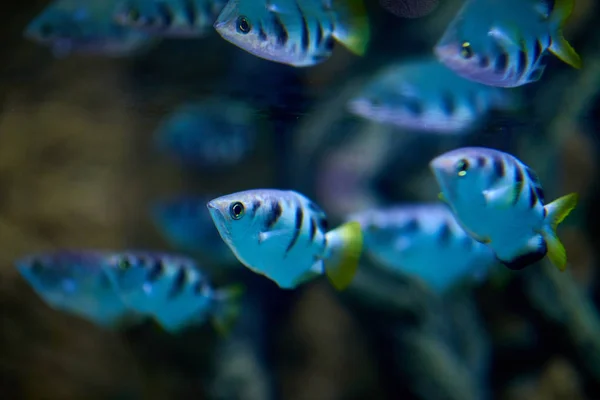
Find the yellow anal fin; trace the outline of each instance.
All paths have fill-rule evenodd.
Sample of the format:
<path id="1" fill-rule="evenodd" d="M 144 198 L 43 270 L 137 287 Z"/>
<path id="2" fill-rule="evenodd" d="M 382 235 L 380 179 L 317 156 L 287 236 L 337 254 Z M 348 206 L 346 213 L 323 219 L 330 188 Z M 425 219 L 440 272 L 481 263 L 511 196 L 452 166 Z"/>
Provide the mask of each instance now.
<path id="1" fill-rule="evenodd" d="M 244 295 L 245 289 L 243 285 L 238 284 L 216 291 L 214 295 L 215 304 L 211 323 L 220 336 L 226 336 L 230 331 L 234 325 L 238 317 L 240 310 L 240 298 Z"/>
<path id="2" fill-rule="evenodd" d="M 337 19 L 335 28 L 333 34 L 335 38 L 352 52 L 360 56 L 365 55 L 370 39 L 370 26 L 368 16 L 364 5 L 363 0 L 333 0 L 332 7 L 337 13 Z"/>
<path id="3" fill-rule="evenodd" d="M 362 250 L 363 242 L 361 227 L 359 223 L 355 221 L 351 221 L 340 226 L 334 230 L 327 233 L 327 237 L 328 243 L 331 247 L 331 255 L 325 262 L 325 272 L 332 285 L 338 290 L 342 290 L 349 286 L 353 279 L 357 271 Z"/>
<path id="4" fill-rule="evenodd" d="M 555 0 L 553 11 L 552 20 L 558 25 L 558 30 L 556 34 L 552 35 L 552 43 L 548 49 L 561 60 L 575 68 L 580 69 L 582 66 L 582 59 L 564 37 L 562 29 L 573 10 L 574 6 L 574 0 Z"/>
<path id="5" fill-rule="evenodd" d="M 571 193 L 560 198 L 545 206 L 548 228 L 546 229 L 542 233 L 547 244 L 548 252 L 548 257 L 552 263 L 554 265 L 561 271 L 566 270 L 567 261 L 566 252 L 564 247 L 558 238 L 556 232 L 557 227 L 576 206 L 578 199 L 578 195 L 575 193 Z"/>

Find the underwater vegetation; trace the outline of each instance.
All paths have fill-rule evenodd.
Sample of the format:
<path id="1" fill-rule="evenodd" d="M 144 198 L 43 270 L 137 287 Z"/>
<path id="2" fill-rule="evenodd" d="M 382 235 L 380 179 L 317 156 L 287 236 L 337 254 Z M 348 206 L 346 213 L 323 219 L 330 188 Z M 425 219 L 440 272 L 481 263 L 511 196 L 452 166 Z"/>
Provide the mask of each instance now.
<path id="1" fill-rule="evenodd" d="M 8 3 L 0 75 L 0 236 L 3 246 L 0 274 L 0 393 L 11 399 L 388 399 L 451 400 L 596 399 L 600 390 L 600 332 L 597 222 L 600 86 L 600 36 L 597 3 L 587 0 L 167 0 L 42 0 Z"/>

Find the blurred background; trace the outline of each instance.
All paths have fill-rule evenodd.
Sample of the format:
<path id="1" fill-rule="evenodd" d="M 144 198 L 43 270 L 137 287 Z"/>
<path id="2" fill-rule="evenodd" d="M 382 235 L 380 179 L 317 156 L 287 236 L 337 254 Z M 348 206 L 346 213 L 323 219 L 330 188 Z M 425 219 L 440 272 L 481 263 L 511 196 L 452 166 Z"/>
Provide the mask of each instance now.
<path id="1" fill-rule="evenodd" d="M 433 135 L 409 131 L 352 116 L 345 107 L 355 90 L 386 64 L 429 54 L 462 3 L 458 0 L 441 0 L 435 10 L 420 18 L 399 17 L 375 1 L 367 2 L 373 35 L 367 55 L 358 58 L 339 45 L 327 61 L 309 68 L 296 68 L 260 59 L 231 44 L 214 32 L 197 39 L 163 39 L 151 47 L 124 58 L 74 54 L 59 58 L 46 47 L 23 37 L 24 28 L 51 3 L 39 0 L 4 1 L 0 53 L 0 392 L 5 399 L 324 399 L 498 399 L 507 400 L 600 399 L 600 325 L 598 311 L 599 188 L 597 181 L 600 117 L 600 27 L 597 3 L 591 0 L 579 0 L 564 32 L 585 62 L 578 71 L 552 57 L 541 81 L 519 88 L 528 102 L 527 110 L 512 116 L 491 112 L 472 135 Z M 461 284 L 440 295 L 419 278 L 370 268 L 366 259 L 352 288 L 338 294 L 323 278 L 290 291 L 281 290 L 272 281 L 250 272 L 234 259 L 224 263 L 169 239 L 153 220 L 152 207 L 156 202 L 183 194 L 212 197 L 253 188 L 294 189 L 308 196 L 326 211 L 333 227 L 350 213 L 371 207 L 410 201 L 436 201 L 439 190 L 426 165 L 433 156 L 463 145 L 490 146 L 516 155 L 539 173 L 548 200 L 576 190 L 581 200 L 575 212 L 561 226 L 560 235 L 569 255 L 570 268 L 563 274 L 543 263 L 515 273 L 498 267 L 482 280 Z M 40 299 L 14 267 L 14 261 L 25 255 L 64 248 L 147 249 L 177 252 L 197 259 L 217 286 L 241 280 L 247 288 L 240 316 L 232 333 L 222 338 L 208 326 L 191 327 L 174 336 L 149 322 L 118 330 L 104 329 L 87 320 L 55 310 Z M 239 101 L 240 125 L 251 125 L 251 141 L 219 140 L 219 134 L 187 139 L 206 149 L 204 158 L 170 152 L 155 138 L 168 117 L 185 104 L 219 104 L 201 111 L 213 115 Z M 224 156 L 205 163 L 208 155 L 221 152 Z"/>

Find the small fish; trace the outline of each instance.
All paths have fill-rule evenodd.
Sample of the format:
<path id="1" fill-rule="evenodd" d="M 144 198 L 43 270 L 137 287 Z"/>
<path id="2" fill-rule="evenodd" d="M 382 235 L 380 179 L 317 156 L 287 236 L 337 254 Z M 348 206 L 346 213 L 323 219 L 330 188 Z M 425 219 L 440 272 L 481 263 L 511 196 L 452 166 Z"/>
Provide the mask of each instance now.
<path id="1" fill-rule="evenodd" d="M 219 265 L 237 264 L 237 259 L 218 234 L 205 203 L 210 199 L 200 196 L 181 196 L 171 199 L 157 202 L 151 209 L 152 219 L 170 243 L 175 247 L 183 251 L 195 254 L 209 255 Z"/>
<path id="2" fill-rule="evenodd" d="M 358 266 L 362 245 L 362 236 L 360 226 L 356 221 L 345 224 L 328 232 L 326 215 L 316 204 L 297 192 L 266 189 L 258 189 L 235 193 L 214 199 L 207 204 L 214 222 L 222 238 L 235 254 L 240 262 L 256 273 L 264 275 L 285 289 L 293 289 L 299 285 L 325 273 L 336 289 L 341 290 L 350 284 Z"/>
<path id="3" fill-rule="evenodd" d="M 105 259 L 104 268 L 116 291 L 126 305 L 140 314 L 150 315 L 168 332 L 175 333 L 190 325 L 203 323 L 210 317 L 217 331 L 224 332 L 230 329 L 238 313 L 238 297 L 243 293 L 238 286 L 227 289 L 213 290 L 207 278 L 192 259 L 181 256 L 155 252 L 137 251 L 115 252 Z"/>
<path id="4" fill-rule="evenodd" d="M 457 149 L 443 154 L 433 159 L 429 164 L 442 190 L 441 196 L 450 206 L 460 224 L 474 239 L 489 246 L 493 249 L 498 259 L 510 269 L 521 269 L 540 260 L 547 254 L 551 262 L 561 271 L 566 268 L 566 252 L 556 234 L 557 225 L 573 210 L 577 202 L 577 194 L 573 193 L 562 197 L 544 206 L 544 193 L 536 173 L 512 155 L 488 148 L 472 147 Z"/>
<path id="5" fill-rule="evenodd" d="M 152 1 L 142 0 L 122 0 L 118 3 L 114 16 L 115 21 L 121 25 L 166 37 L 199 37 L 204 36 L 212 29 L 217 17 L 227 2 L 227 0 L 156 0 Z"/>
<path id="6" fill-rule="evenodd" d="M 409 62 L 394 64 L 382 70 L 370 81 L 348 103 L 348 109 L 351 113 L 376 122 L 384 123 L 407 129 L 444 134 L 465 133 L 473 129 L 490 109 L 514 110 L 519 107 L 519 99 L 509 91 L 476 83 L 458 76 L 435 59 L 422 59 Z"/>
<path id="7" fill-rule="evenodd" d="M 42 11 L 26 28 L 24 35 L 29 39 L 40 44 L 49 46 L 55 56 L 61 58 L 75 53 L 91 55 L 100 55 L 112 57 L 122 57 L 132 55 L 147 49 L 156 42 L 146 34 L 117 25 L 112 21 L 112 15 L 116 0 L 55 0 Z"/>
<path id="8" fill-rule="evenodd" d="M 185 165 L 193 167 L 219 167 L 237 164 L 245 158 L 254 147 L 257 133 L 253 111 L 249 106 L 241 102 L 218 98 L 214 98 L 201 102 L 182 105 L 162 122 L 155 134 L 157 147 L 178 159 Z"/>
<path id="9" fill-rule="evenodd" d="M 474 240 L 461 228 L 447 205 L 438 203 L 423 203 L 421 204 L 408 204 L 378 209 L 370 209 L 350 215 L 347 221 L 357 221 L 361 224 L 364 240 L 364 251 L 381 265 L 389 269 L 419 277 L 440 294 L 463 278 L 470 277 L 481 279 L 497 261 L 493 252 L 489 247 Z"/>
<path id="10" fill-rule="evenodd" d="M 367 49 L 370 35 L 368 18 L 362 0 L 230 0 L 214 23 L 215 29 L 224 39 L 258 57 L 272 61 L 298 67 L 311 66 L 322 62 L 330 57 L 336 39 L 357 55 L 363 56 Z"/>
<path id="11" fill-rule="evenodd" d="M 442 37 L 435 46 L 434 52 L 440 61 L 458 74 L 468 79 L 487 85 L 505 87 L 516 87 L 539 80 L 545 68 L 544 56 L 549 51 L 568 64 L 578 69 L 583 64 L 580 57 L 563 36 L 562 28 L 573 9 L 573 0 L 467 0 L 455 19 L 450 23 Z"/>
<path id="12" fill-rule="evenodd" d="M 104 254 L 100 252 L 88 250 L 73 251 L 69 250 L 64 250 L 50 253 L 31 255 L 15 261 L 16 268 L 41 298 L 52 308 L 79 316 L 105 328 L 119 328 L 125 324 L 135 322 L 141 318 L 129 309 L 121 300 L 101 266 Z"/>

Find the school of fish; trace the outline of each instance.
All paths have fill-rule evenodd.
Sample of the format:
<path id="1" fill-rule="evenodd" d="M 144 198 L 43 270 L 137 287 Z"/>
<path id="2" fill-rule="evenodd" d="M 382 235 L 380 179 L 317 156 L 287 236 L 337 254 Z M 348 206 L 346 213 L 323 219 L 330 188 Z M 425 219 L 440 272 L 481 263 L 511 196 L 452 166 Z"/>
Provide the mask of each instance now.
<path id="1" fill-rule="evenodd" d="M 178 253 L 129 250 L 64 250 L 25 256 L 14 265 L 40 298 L 53 308 L 82 317 L 106 328 L 118 328 L 150 318 L 171 334 L 210 320 L 219 331 L 226 332 L 233 325 L 243 290 L 240 286 L 214 289 L 205 270 L 194 257 L 203 255 L 216 265 L 243 266 L 289 291 L 324 276 L 337 291 L 350 287 L 364 254 L 380 267 L 419 278 L 440 294 L 461 280 L 484 279 L 495 264 L 519 271 L 546 258 L 562 272 L 567 266 L 566 252 L 557 235 L 557 227 L 577 205 L 577 193 L 568 194 L 548 204 L 536 172 L 512 154 L 486 147 L 459 147 L 425 161 L 440 189 L 439 201 L 423 203 L 405 203 L 365 209 L 347 215 L 344 223 L 332 228 L 324 210 L 314 201 L 298 191 L 261 188 L 199 196 L 190 194 L 157 202 L 148 212 L 159 232 Z M 563 27 L 573 9 L 573 0 L 466 0 L 427 57 L 391 62 L 375 70 L 345 105 L 347 114 L 409 132 L 436 135 L 475 135 L 491 111 L 510 114 L 522 108 L 525 101 L 516 88 L 541 80 L 546 67 L 548 52 L 575 68 L 582 68 L 582 60 L 563 36 Z M 25 29 L 24 36 L 51 49 L 56 58 L 79 54 L 122 58 L 148 51 L 161 40 L 206 37 L 214 31 L 227 42 L 256 57 L 295 68 L 309 68 L 328 61 L 339 43 L 357 57 L 367 57 L 371 40 L 370 19 L 363 0 L 54 0 Z M 259 128 L 250 104 L 216 95 L 206 100 L 182 103 L 156 129 L 155 142 L 157 150 L 201 171 L 235 167 L 255 150 Z"/>

